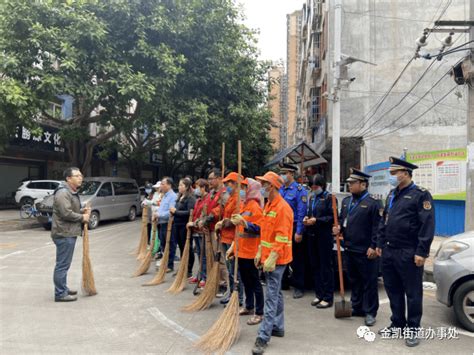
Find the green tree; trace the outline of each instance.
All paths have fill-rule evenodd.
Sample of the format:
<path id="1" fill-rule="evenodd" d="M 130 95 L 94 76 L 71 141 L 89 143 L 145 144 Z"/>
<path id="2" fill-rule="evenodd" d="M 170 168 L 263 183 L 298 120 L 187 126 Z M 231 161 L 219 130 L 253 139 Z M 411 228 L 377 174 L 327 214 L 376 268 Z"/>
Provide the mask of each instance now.
<path id="1" fill-rule="evenodd" d="M 170 175 L 205 165 L 209 159 L 219 164 L 221 142 L 227 142 L 229 166 L 235 165 L 237 139 L 243 140 L 244 164 L 250 174 L 259 172 L 271 151 L 269 137 L 270 117 L 264 105 L 265 97 L 263 79 L 268 65 L 258 62 L 253 33 L 242 25 L 241 13 L 231 0 L 58 1 L 54 0 L 35 2 L 24 0 L 7 0 L 0 10 L 0 65 L 4 80 L 0 81 L 0 109 L 6 108 L 8 116 L 34 127 L 34 114 L 40 113 L 49 120 L 60 125 L 72 162 L 86 170 L 90 163 L 94 147 L 112 141 L 132 165 L 140 167 L 150 149 L 158 151 L 163 157 L 162 173 Z M 69 94 L 75 98 L 73 117 L 65 123 L 48 114 L 48 104 L 59 94 Z M 8 137 L 15 122 L 1 127 L 0 132 Z M 90 123 L 96 124 L 98 132 L 91 135 L 89 128 Z"/>

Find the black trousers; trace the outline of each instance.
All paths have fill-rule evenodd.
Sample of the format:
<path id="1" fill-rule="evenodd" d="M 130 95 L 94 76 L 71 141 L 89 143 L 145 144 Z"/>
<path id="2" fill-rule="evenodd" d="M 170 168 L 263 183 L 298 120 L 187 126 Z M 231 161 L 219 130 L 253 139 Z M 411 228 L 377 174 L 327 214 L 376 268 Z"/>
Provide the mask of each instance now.
<path id="1" fill-rule="evenodd" d="M 173 233 L 176 241 L 180 250 L 180 258 L 182 259 L 186 241 L 187 233 L 187 231 L 186 224 L 173 224 L 173 229 L 172 233 Z M 192 270 L 194 263 L 193 242 L 193 238 L 191 238 L 190 241 L 190 248 L 188 264 L 188 275 L 192 275 Z"/>
<path id="2" fill-rule="evenodd" d="M 367 315 L 369 314 L 375 317 L 377 313 L 379 306 L 377 275 L 378 273 L 378 259 L 368 259 L 366 253 L 353 252 L 346 249 L 345 252 L 349 280 L 351 284 L 351 296 L 352 308 L 355 313 L 359 313 Z"/>
<path id="3" fill-rule="evenodd" d="M 308 249 L 312 274 L 314 279 L 314 284 L 315 296 L 321 300 L 331 303 L 333 302 L 334 294 L 334 279 L 333 254 L 333 238 L 332 234 L 328 233 L 326 234 L 308 235 Z"/>
<path id="4" fill-rule="evenodd" d="M 299 243 L 295 243 L 294 234 L 293 233 L 292 250 L 293 259 L 291 263 L 291 267 L 293 271 L 291 277 L 290 284 L 296 289 L 305 290 L 305 262 L 307 258 L 307 240 L 308 238 L 306 234 L 303 234 L 303 240 Z"/>
<path id="5" fill-rule="evenodd" d="M 397 327 L 405 327 L 416 328 L 420 327 L 422 312 L 423 288 L 422 284 L 424 270 L 423 266 L 419 267 L 414 263 L 415 249 L 396 249 L 387 246 L 383 249 L 382 256 L 382 270 L 385 289 L 389 298 L 392 313 L 391 320 L 392 324 Z M 407 316 L 405 312 L 405 301 L 407 308 Z"/>
<path id="6" fill-rule="evenodd" d="M 264 295 L 262 286 L 259 279 L 259 274 L 258 270 L 255 266 L 253 259 L 247 259 L 239 258 L 238 262 L 239 270 L 242 282 L 244 287 L 245 297 L 245 308 L 251 310 L 255 308 L 255 313 L 258 315 L 264 315 Z"/>
<path id="7" fill-rule="evenodd" d="M 152 223 L 147 223 L 147 228 L 148 244 L 152 243 L 151 242 L 151 235 L 152 227 Z"/>

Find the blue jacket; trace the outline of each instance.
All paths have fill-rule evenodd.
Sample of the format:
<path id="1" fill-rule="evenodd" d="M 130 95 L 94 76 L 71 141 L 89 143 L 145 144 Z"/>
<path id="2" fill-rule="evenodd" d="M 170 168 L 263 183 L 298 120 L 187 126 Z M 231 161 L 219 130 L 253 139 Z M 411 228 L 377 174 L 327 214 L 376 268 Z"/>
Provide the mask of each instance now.
<path id="1" fill-rule="evenodd" d="M 287 187 L 284 185 L 280 188 L 279 192 L 286 202 L 290 205 L 293 210 L 294 214 L 294 233 L 298 234 L 302 234 L 304 229 L 303 220 L 305 216 L 307 208 L 307 200 L 308 194 L 306 189 L 300 184 L 295 181 Z"/>

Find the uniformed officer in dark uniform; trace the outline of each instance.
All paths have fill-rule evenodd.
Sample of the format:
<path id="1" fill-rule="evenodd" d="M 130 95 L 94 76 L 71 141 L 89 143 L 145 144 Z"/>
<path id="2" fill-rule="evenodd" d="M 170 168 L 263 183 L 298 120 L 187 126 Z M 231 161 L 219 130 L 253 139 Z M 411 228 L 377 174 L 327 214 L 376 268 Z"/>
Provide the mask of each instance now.
<path id="1" fill-rule="evenodd" d="M 308 242 L 308 252 L 310 263 L 311 271 L 313 278 L 315 297 L 311 303 L 311 305 L 319 309 L 332 307 L 334 295 L 334 282 L 333 251 L 334 239 L 332 233 L 332 229 L 334 221 L 334 216 L 332 206 L 332 195 L 326 190 L 327 186 L 325 178 L 320 173 L 313 176 L 311 184 L 312 194 L 308 204 L 307 214 L 303 221 Z"/>
<path id="2" fill-rule="evenodd" d="M 406 345 L 412 347 L 419 344 L 415 330 L 421 326 L 423 291 L 422 284 L 425 259 L 429 256 L 430 248 L 434 235 L 435 218 L 431 194 L 425 189 L 412 183 L 412 171 L 419 167 L 408 162 L 394 157 L 390 157 L 390 182 L 395 187 L 388 196 L 379 229 L 376 252 L 382 259 L 384 285 L 389 298 L 392 314 L 390 327 L 378 331 L 391 333 L 397 331 L 397 328 L 405 328 L 402 333 L 405 339 Z M 405 302 L 407 306 L 407 316 L 405 312 Z"/>
<path id="3" fill-rule="evenodd" d="M 292 269 L 292 273 L 291 282 L 294 288 L 293 298 L 299 298 L 303 297 L 304 291 L 304 267 L 306 252 L 306 241 L 303 240 L 303 231 L 304 227 L 303 222 L 307 207 L 307 190 L 300 184 L 295 181 L 295 174 L 297 170 L 295 166 L 288 164 L 280 164 L 280 172 L 285 184 L 280 188 L 279 193 L 292 208 L 294 213 L 294 221 L 292 246 L 293 260 L 290 265 Z M 288 281 L 289 270 L 287 269 L 283 278 L 283 288 L 288 288 L 289 279 Z"/>
<path id="4" fill-rule="evenodd" d="M 376 252 L 377 235 L 382 207 L 381 203 L 370 196 L 368 190 L 368 184 L 371 176 L 359 170 L 353 168 L 349 177 L 346 181 L 349 183 L 349 189 L 352 195 L 343 199 L 340 215 L 340 229 L 333 228 L 334 235 L 342 232 L 344 239 L 345 258 L 347 263 L 348 274 L 352 290 L 351 294 L 352 310 L 352 315 L 365 317 L 365 325 L 373 327 L 379 304 L 377 276 L 378 278 L 378 262 Z"/>

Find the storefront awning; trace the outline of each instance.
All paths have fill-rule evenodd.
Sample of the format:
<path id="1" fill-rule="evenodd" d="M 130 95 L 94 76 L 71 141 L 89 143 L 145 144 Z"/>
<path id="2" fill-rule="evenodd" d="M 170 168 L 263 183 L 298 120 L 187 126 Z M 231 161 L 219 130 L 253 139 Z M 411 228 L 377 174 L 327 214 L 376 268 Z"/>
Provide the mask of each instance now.
<path id="1" fill-rule="evenodd" d="M 306 142 L 302 141 L 302 142 L 296 144 L 283 150 L 275 155 L 270 162 L 265 165 L 265 168 L 269 168 L 282 162 L 286 159 L 288 159 L 287 163 L 294 164 L 303 164 L 303 167 L 312 166 L 327 163 L 327 160 L 315 152 Z"/>

